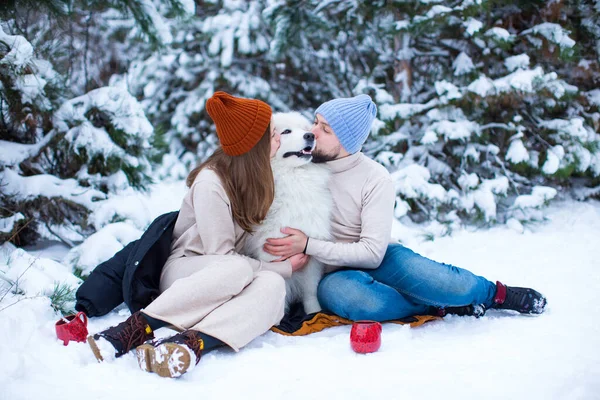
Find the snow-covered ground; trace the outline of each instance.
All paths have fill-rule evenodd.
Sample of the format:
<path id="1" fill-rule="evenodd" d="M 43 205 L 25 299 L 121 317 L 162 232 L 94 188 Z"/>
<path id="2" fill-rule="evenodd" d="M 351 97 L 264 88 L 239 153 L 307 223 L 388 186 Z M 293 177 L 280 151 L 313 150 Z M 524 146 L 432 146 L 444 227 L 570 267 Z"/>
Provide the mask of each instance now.
<path id="1" fill-rule="evenodd" d="M 490 311 L 481 319 L 453 316 L 416 328 L 384 324 L 381 351 L 368 355 L 354 354 L 349 345 L 349 327 L 333 328 L 307 337 L 291 338 L 268 332 L 238 353 L 222 350 L 205 355 L 197 368 L 175 381 L 139 371 L 134 355 L 130 354 L 110 363 L 98 364 L 86 344 L 71 343 L 66 347 L 55 338 L 54 323 L 58 316 L 51 311 L 47 297 L 25 300 L 0 311 L 0 399 L 161 399 L 174 398 L 228 399 L 247 398 L 276 399 L 384 399 L 600 399 L 600 263 L 598 249 L 600 233 L 600 202 L 570 202 L 555 203 L 548 211 L 549 222 L 531 227 L 523 234 L 503 226 L 478 232 L 458 231 L 451 236 L 425 242 L 406 228 L 396 225 L 393 232 L 415 250 L 428 257 L 457 265 L 506 284 L 532 286 L 546 294 L 549 300 L 548 312 L 538 317 L 515 315 L 508 312 Z M 90 331 L 95 332 L 123 320 L 129 313 L 122 309 L 102 318 L 90 320 Z M 31 253 L 58 259 L 56 249 L 44 253 L 32 248 Z M 12 303 L 9 298 L 0 303 L 0 309 Z"/>

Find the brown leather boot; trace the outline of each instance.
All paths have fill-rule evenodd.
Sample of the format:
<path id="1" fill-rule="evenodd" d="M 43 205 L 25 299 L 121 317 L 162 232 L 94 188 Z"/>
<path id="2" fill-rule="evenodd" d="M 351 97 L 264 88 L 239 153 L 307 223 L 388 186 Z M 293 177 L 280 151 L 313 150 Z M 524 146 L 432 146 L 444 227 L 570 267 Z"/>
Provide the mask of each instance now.
<path id="1" fill-rule="evenodd" d="M 130 316 L 127 320 L 113 327 L 107 329 L 92 336 L 88 336 L 87 340 L 94 354 L 99 362 L 116 357 L 120 357 L 136 347 L 149 340 L 154 339 L 154 334 L 145 317 L 138 311 Z"/>
<path id="2" fill-rule="evenodd" d="M 190 370 L 200 361 L 201 355 L 204 348 L 204 343 L 198 332 L 193 330 L 187 330 L 169 338 L 160 340 L 155 343 L 149 344 L 144 344 L 136 348 L 136 354 L 138 359 L 138 363 L 141 369 L 147 372 L 153 372 L 163 377 L 169 377 L 173 378 L 178 377 Z"/>

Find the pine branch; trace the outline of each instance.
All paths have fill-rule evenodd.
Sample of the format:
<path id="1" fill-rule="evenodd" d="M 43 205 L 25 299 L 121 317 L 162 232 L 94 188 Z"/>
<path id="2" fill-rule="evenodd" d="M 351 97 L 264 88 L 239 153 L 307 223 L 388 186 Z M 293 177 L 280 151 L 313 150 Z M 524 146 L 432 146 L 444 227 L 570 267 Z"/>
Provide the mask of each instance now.
<path id="1" fill-rule="evenodd" d="M 63 315 L 68 315 L 74 312 L 73 304 L 75 300 L 75 295 L 76 289 L 72 287 L 65 283 L 55 283 L 54 289 L 48 296 L 50 299 L 52 308 Z"/>

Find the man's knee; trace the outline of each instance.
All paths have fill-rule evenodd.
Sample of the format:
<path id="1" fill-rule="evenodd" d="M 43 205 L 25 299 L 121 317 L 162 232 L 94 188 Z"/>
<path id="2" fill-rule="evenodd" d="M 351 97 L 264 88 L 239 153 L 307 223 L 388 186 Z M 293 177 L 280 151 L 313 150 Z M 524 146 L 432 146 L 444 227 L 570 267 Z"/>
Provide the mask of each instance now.
<path id="1" fill-rule="evenodd" d="M 324 308 L 340 316 L 354 321 L 363 320 L 385 321 L 390 319 L 390 305 L 383 299 L 373 296 L 365 297 L 342 298 L 326 302 L 325 304 L 321 303 Z"/>
<path id="2" fill-rule="evenodd" d="M 389 306 L 384 299 L 373 290 L 374 279 L 367 272 L 349 270 L 347 271 L 340 271 L 327 275 L 321 282 L 318 289 L 318 298 L 322 307 L 342 317 L 353 320 L 371 319 L 376 320 L 384 320 L 386 315 L 389 311 Z"/>
<path id="3" fill-rule="evenodd" d="M 350 296 L 352 292 L 356 291 L 357 287 L 373 281 L 372 277 L 363 271 L 349 270 L 344 270 L 331 273 L 325 276 L 320 282 L 317 293 L 320 301 L 321 299 L 326 300 L 333 298 L 346 298 Z"/>

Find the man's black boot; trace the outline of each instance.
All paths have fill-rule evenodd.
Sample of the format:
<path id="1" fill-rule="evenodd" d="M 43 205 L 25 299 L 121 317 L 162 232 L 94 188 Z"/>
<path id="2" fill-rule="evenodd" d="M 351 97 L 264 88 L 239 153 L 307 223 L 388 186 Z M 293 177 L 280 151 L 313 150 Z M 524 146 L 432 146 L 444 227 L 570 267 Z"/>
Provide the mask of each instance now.
<path id="1" fill-rule="evenodd" d="M 473 316 L 479 318 L 486 314 L 486 308 L 482 303 L 477 305 L 471 305 L 452 307 L 447 307 L 443 308 L 433 307 L 434 311 L 432 314 L 438 316 L 443 317 L 447 315 L 469 316 Z"/>
<path id="2" fill-rule="evenodd" d="M 497 290 L 494 299 L 494 304 L 492 308 L 513 310 L 527 314 L 539 314 L 543 313 L 547 304 L 546 298 L 538 292 L 530 288 L 513 287 L 507 286 L 498 281 L 496 282 Z"/>

